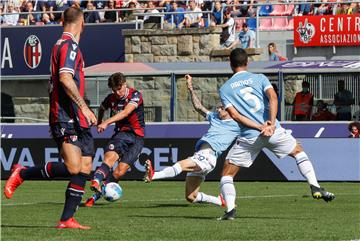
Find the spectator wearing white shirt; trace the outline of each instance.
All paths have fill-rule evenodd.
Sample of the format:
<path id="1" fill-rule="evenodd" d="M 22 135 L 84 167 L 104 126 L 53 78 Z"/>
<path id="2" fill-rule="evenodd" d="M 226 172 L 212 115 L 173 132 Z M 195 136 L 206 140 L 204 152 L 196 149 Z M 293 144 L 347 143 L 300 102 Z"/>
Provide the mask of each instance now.
<path id="1" fill-rule="evenodd" d="M 201 10 L 197 5 L 194 0 L 191 0 L 189 3 L 190 10 L 187 11 L 185 15 L 185 26 L 188 27 L 198 27 L 202 26 L 202 13 L 198 13 L 202 11 Z"/>
<path id="2" fill-rule="evenodd" d="M 13 26 L 17 25 L 19 19 L 19 15 L 17 11 L 15 11 L 14 5 L 13 3 L 9 3 L 7 8 L 7 12 L 5 13 L 11 13 L 13 14 L 8 14 L 4 15 L 4 25 L 8 25 Z"/>
<path id="3" fill-rule="evenodd" d="M 149 1 L 147 4 L 147 8 L 150 8 L 150 10 L 147 10 L 146 13 L 159 13 L 159 11 L 155 8 L 156 6 L 155 7 L 154 1 Z M 151 16 L 152 15 L 145 15 L 144 17 L 144 21 L 148 20 Z"/>

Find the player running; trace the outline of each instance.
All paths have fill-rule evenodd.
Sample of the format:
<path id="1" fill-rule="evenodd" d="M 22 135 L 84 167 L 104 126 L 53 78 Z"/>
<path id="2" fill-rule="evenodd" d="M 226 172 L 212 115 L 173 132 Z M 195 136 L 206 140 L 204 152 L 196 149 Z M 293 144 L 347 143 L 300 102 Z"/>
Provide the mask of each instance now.
<path id="1" fill-rule="evenodd" d="M 233 179 L 240 169 L 240 167 L 250 167 L 260 151 L 264 148 L 271 150 L 278 158 L 282 158 L 288 155 L 295 158 L 299 171 L 309 183 L 313 198 L 318 199 L 322 199 L 328 202 L 335 198 L 334 194 L 328 192 L 321 188 L 318 182 L 311 162 L 301 146 L 291 134 L 291 131 L 282 128 L 276 118 L 277 108 L 277 96 L 272 86 L 267 77 L 262 74 L 255 74 L 247 72 L 248 56 L 244 49 L 234 49 L 230 55 L 230 64 L 234 74 L 220 89 L 220 97 L 223 104 L 230 115 L 235 121 L 242 122 L 239 118 L 239 114 L 243 115 L 250 119 L 259 123 L 265 123 L 269 126 L 264 129 L 268 136 L 260 135 L 260 131 L 244 127 L 241 129 L 241 133 L 227 155 L 224 165 L 220 185 L 221 193 L 226 201 L 227 210 L 220 220 L 229 220 L 234 219 L 236 211 L 235 206 L 236 191 L 233 183 Z"/>
<path id="2" fill-rule="evenodd" d="M 167 167 L 161 171 L 155 173 L 150 160 L 146 160 L 146 173 L 144 178 L 145 182 L 149 182 L 160 179 L 175 177 L 184 171 L 188 172 L 186 178 L 186 189 L 185 193 L 187 201 L 191 203 L 210 203 L 221 206 L 224 206 L 224 201 L 221 196 L 216 197 L 200 192 L 200 185 L 204 180 L 206 175 L 214 169 L 216 165 L 217 159 L 231 144 L 240 133 L 240 125 L 230 117 L 229 113 L 219 106 L 216 113 L 210 111 L 203 106 L 193 89 L 192 78 L 190 75 L 186 75 L 187 87 L 191 96 L 192 103 L 196 111 L 206 118 L 210 123 L 210 127 L 206 134 L 196 143 L 194 155 L 186 159 L 179 161 L 171 167 Z M 250 127 L 260 130 L 264 127 L 244 117 L 240 116 L 243 122 Z"/>
<path id="3" fill-rule="evenodd" d="M 56 142 L 64 162 L 49 162 L 44 165 L 28 168 L 16 164 L 13 169 L 10 177 L 5 184 L 4 193 L 7 198 L 11 198 L 17 187 L 21 185 L 24 181 L 32 178 L 43 179 L 52 179 L 58 177 L 71 177 L 65 193 L 65 203 L 63 212 L 60 220 L 55 228 L 89 229 L 91 227 L 80 225 L 73 217 L 76 210 L 81 201 L 83 195 L 86 182 L 91 170 L 94 150 L 93 138 L 90 131 L 90 125 L 96 124 L 96 117 L 86 104 L 84 100 L 85 88 L 85 81 L 83 68 L 84 64 L 83 58 L 78 44 L 84 27 L 84 20 L 83 13 L 79 8 L 70 7 L 64 11 L 63 18 L 64 31 L 61 37 L 53 47 L 51 57 L 51 78 L 49 84 L 50 106 L 50 112 L 49 121 L 52 137 Z"/>
<path id="4" fill-rule="evenodd" d="M 130 167 L 138 158 L 144 144 L 144 129 L 145 129 L 143 100 L 141 93 L 133 88 L 128 88 L 125 76 L 121 73 L 113 73 L 108 80 L 108 87 L 112 89 L 112 93 L 105 98 L 100 107 L 98 117 L 98 124 L 97 128 L 99 133 L 103 132 L 111 123 L 116 123 L 113 135 L 105 148 L 105 154 L 103 163 L 96 169 L 90 188 L 96 193 L 86 201 L 85 206 L 93 206 L 96 201 L 101 197 L 102 181 L 107 180 L 103 183 L 116 182 L 124 175 Z M 102 122 L 104 113 L 107 109 L 111 109 L 110 118 Z M 118 160 L 118 165 L 113 172 L 110 172 L 111 169 Z"/>

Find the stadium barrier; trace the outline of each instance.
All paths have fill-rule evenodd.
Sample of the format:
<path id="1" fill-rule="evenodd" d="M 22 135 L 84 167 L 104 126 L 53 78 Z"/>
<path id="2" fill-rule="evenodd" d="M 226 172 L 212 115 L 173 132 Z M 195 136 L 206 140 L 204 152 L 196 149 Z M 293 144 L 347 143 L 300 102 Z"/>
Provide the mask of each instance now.
<path id="1" fill-rule="evenodd" d="M 284 127 L 292 130 L 294 136 L 299 140 L 311 159 L 320 181 L 360 181 L 360 140 L 356 138 L 348 138 L 347 123 L 332 123 L 324 122 L 315 124 L 293 123 L 283 123 Z M 162 123 L 160 124 L 148 124 L 146 128 L 145 145 L 139 158 L 124 179 L 129 180 L 141 180 L 144 174 L 144 161 L 149 158 L 154 161 L 155 170 L 160 170 L 192 155 L 196 141 L 205 133 L 208 127 L 208 123 Z M 2 128 L 1 136 L 2 142 L 0 153 L 2 167 L 1 172 L 2 179 L 7 179 L 12 165 L 18 163 L 25 166 L 30 166 L 51 161 L 59 161 L 59 154 L 55 142 L 50 139 L 47 125 L 20 125 L 4 124 Z M 235 180 L 270 181 L 304 181 L 298 170 L 294 159 L 288 158 L 280 160 L 266 150 L 259 154 L 253 165 L 249 169 L 244 168 Z M 103 133 L 99 135 L 93 127 L 93 133 L 95 140 L 95 152 L 93 164 L 93 171 L 100 165 L 104 156 L 104 147 L 112 133 L 112 126 Z M 207 180 L 219 180 L 225 153 L 219 159 L 215 170 L 207 176 Z M 173 180 L 184 180 L 186 174 L 183 174 Z"/>

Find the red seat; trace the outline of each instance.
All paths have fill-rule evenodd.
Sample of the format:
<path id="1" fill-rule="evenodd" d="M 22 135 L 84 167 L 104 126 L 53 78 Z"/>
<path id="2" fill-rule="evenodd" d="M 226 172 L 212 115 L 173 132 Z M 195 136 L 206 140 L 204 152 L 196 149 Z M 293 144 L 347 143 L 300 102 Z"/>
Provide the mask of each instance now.
<path id="1" fill-rule="evenodd" d="M 283 14 L 285 16 L 289 16 L 293 15 L 295 6 L 292 4 L 290 4 L 286 6 L 286 9 Z"/>
<path id="2" fill-rule="evenodd" d="M 271 30 L 272 28 L 272 19 L 270 18 L 260 18 L 259 26 L 259 30 Z"/>
<path id="3" fill-rule="evenodd" d="M 273 6 L 273 10 L 270 14 L 270 16 L 281 16 L 283 15 L 285 11 L 286 5 L 275 5 Z"/>
<path id="4" fill-rule="evenodd" d="M 44 22 L 36 22 L 35 25 L 37 26 L 41 26 L 45 25 Z"/>
<path id="5" fill-rule="evenodd" d="M 288 25 L 288 22 L 286 17 L 276 17 L 278 18 L 273 18 L 273 24 L 272 29 L 275 30 L 286 30 Z"/>
<path id="6" fill-rule="evenodd" d="M 285 28 L 288 30 L 293 30 L 294 28 L 294 20 L 295 19 L 291 18 L 288 23 L 287 27 Z"/>
<path id="7" fill-rule="evenodd" d="M 245 22 L 245 18 L 236 18 L 235 21 L 236 27 L 236 31 L 240 31 L 242 28 L 243 23 Z"/>

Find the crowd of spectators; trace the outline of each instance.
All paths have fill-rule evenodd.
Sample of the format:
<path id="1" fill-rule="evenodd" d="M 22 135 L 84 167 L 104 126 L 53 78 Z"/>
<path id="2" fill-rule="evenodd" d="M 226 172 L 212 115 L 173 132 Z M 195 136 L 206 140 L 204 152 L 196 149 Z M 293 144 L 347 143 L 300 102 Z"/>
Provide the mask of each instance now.
<path id="1" fill-rule="evenodd" d="M 223 0 L 219 1 L 193 0 L 174 1 L 170 0 L 145 1 L 137 0 L 111 0 L 107 1 L 69 0 L 46 1 L 36 0 L 31 1 L 27 0 L 9 0 L 0 2 L 0 20 L 2 25 L 29 25 L 56 24 L 61 23 L 61 13 L 58 11 L 62 11 L 71 6 L 76 6 L 88 11 L 85 19 L 87 23 L 135 21 L 134 13 L 157 13 L 161 11 L 168 12 L 176 12 L 176 14 L 166 14 L 165 22 L 172 23 L 178 27 L 208 27 L 209 25 L 219 25 L 224 24 L 225 17 L 225 13 L 230 11 L 232 18 L 247 18 L 246 22 L 252 31 L 256 24 L 255 18 L 258 7 L 260 16 L 278 15 L 283 15 L 277 8 L 277 4 L 270 4 L 270 0 Z M 315 15 L 338 14 L 355 14 L 360 12 L 360 4 L 344 0 L 317 0 L 313 1 L 305 0 L 279 0 L 279 2 L 289 3 L 286 8 L 290 15 Z M 137 17 L 140 19 L 148 21 L 149 15 Z M 209 20 L 207 15 L 198 12 L 211 11 Z M 304 4 L 292 4 L 292 3 L 300 2 Z M 258 6 L 252 4 L 262 4 L 264 5 Z M 117 10 L 126 8 L 130 10 Z M 331 4 L 331 2 L 336 2 L 336 4 Z"/>

